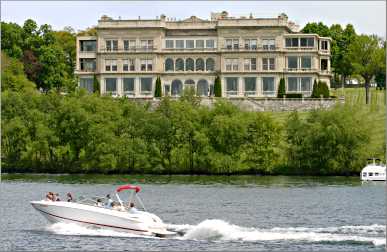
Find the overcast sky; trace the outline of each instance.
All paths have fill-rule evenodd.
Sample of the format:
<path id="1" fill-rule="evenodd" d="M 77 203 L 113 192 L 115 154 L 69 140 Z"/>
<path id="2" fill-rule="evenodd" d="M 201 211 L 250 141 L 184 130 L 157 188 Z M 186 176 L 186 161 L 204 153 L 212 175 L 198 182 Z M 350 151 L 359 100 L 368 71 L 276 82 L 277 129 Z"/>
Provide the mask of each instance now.
<path id="1" fill-rule="evenodd" d="M 385 38 L 386 30 L 386 1 L 282 1 L 190 1 L 76 1 L 1 1 L 1 17 L 3 21 L 21 24 L 28 18 L 34 19 L 39 25 L 44 23 L 51 24 L 53 28 L 57 30 L 69 25 L 76 30 L 81 30 L 96 25 L 99 17 L 105 14 L 114 18 L 131 19 L 136 18 L 154 18 L 161 14 L 178 19 L 182 19 L 194 15 L 206 19 L 210 19 L 210 13 L 226 10 L 233 16 L 247 16 L 251 13 L 256 17 L 275 17 L 282 12 L 286 13 L 291 20 L 302 26 L 308 22 L 321 21 L 328 25 L 335 23 L 343 24 L 352 23 L 358 33 L 376 34 Z"/>

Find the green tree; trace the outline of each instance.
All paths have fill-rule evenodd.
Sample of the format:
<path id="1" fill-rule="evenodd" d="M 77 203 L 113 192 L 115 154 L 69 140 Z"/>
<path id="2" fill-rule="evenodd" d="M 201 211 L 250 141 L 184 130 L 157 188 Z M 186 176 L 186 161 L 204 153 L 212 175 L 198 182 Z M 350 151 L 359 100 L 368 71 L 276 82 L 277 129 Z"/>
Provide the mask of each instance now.
<path id="1" fill-rule="evenodd" d="M 154 97 L 160 97 L 162 96 L 162 92 L 161 83 L 160 77 L 157 77 L 156 81 L 155 90 Z"/>
<path id="2" fill-rule="evenodd" d="M 320 98 L 319 86 L 316 78 L 314 81 L 311 97 L 314 98 Z"/>
<path id="3" fill-rule="evenodd" d="M 100 94 L 100 84 L 96 75 L 95 73 L 93 76 L 93 89 L 94 93 Z"/>
<path id="4" fill-rule="evenodd" d="M 222 95 L 221 81 L 219 76 L 216 76 L 214 84 L 214 93 L 215 97 L 221 97 Z"/>
<path id="5" fill-rule="evenodd" d="M 303 28 L 301 31 L 304 33 L 310 33 L 317 34 L 324 37 L 329 37 L 330 35 L 330 31 L 328 27 L 329 26 L 327 26 L 321 22 L 315 23 L 317 22 L 313 22 L 311 23 L 307 23 Z"/>
<path id="6" fill-rule="evenodd" d="M 8 54 L 9 56 L 14 58 L 19 59 L 22 57 L 23 53 L 23 30 L 19 25 L 15 23 L 11 23 L 1 22 L 1 50 Z"/>
<path id="7" fill-rule="evenodd" d="M 369 88 L 370 82 L 374 76 L 375 76 L 379 69 L 383 67 L 383 61 L 385 60 L 383 57 L 383 51 L 380 47 L 379 43 L 379 39 L 375 36 L 359 35 L 351 44 L 347 56 L 349 61 L 351 61 L 356 73 L 358 73 L 363 78 L 365 82 L 366 98 L 366 104 L 370 103 L 369 102 Z"/>
<path id="8" fill-rule="evenodd" d="M 281 78 L 279 84 L 277 96 L 279 98 L 283 98 L 284 95 L 286 95 L 285 80 L 284 78 Z"/>

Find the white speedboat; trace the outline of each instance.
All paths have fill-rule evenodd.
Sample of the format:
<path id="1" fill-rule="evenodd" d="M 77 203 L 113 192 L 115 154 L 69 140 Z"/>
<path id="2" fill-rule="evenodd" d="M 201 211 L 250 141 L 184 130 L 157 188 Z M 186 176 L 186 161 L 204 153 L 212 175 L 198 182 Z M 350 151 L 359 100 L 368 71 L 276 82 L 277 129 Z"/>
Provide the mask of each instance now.
<path id="1" fill-rule="evenodd" d="M 372 161 L 372 163 L 367 164 L 362 170 L 360 176 L 361 176 L 361 180 L 366 181 L 385 181 L 386 179 L 386 165 L 384 165 L 380 163 L 380 159 L 373 158 L 371 159 L 367 159 Z"/>
<path id="2" fill-rule="evenodd" d="M 117 188 L 114 194 L 118 202 L 111 201 L 103 204 L 102 197 L 96 197 L 89 199 L 84 198 L 73 202 L 44 200 L 36 201 L 31 201 L 32 206 L 51 222 L 77 223 L 77 224 L 102 228 L 108 228 L 136 234 L 163 237 L 172 236 L 177 233 L 168 231 L 166 226 L 159 217 L 146 211 L 145 208 L 137 194 L 140 190 L 139 186 L 125 185 Z M 130 190 L 129 202 L 123 202 L 118 193 L 125 190 Z M 142 206 L 142 210 L 138 210 L 130 206 L 134 202 Z"/>

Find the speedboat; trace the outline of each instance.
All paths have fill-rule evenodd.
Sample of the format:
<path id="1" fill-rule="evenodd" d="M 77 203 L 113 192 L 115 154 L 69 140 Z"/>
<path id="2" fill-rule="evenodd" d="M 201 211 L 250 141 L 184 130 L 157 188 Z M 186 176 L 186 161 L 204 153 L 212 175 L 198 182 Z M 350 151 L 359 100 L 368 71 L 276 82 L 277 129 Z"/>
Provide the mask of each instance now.
<path id="1" fill-rule="evenodd" d="M 366 181 L 385 181 L 386 179 L 386 165 L 384 165 L 380 163 L 380 159 L 374 158 L 370 158 L 372 159 L 368 159 L 368 160 L 373 162 L 367 164 L 362 170 L 360 176 L 361 176 L 361 180 Z"/>
<path id="2" fill-rule="evenodd" d="M 167 230 L 167 226 L 159 217 L 154 214 L 147 212 L 140 198 L 137 194 L 141 189 L 139 186 L 127 185 L 117 187 L 114 193 L 117 201 L 109 200 L 105 197 L 95 197 L 90 199 L 82 197 L 78 200 L 68 202 L 66 201 L 54 201 L 50 200 L 30 201 L 31 205 L 49 221 L 53 223 L 61 222 L 64 223 L 74 223 L 85 226 L 89 226 L 101 228 L 107 228 L 135 234 L 160 237 L 166 237 L 173 236 L 177 233 Z M 119 196 L 119 193 L 128 189 L 130 193 L 129 202 L 123 202 Z M 132 207 L 135 201 L 143 209 L 141 210 Z"/>

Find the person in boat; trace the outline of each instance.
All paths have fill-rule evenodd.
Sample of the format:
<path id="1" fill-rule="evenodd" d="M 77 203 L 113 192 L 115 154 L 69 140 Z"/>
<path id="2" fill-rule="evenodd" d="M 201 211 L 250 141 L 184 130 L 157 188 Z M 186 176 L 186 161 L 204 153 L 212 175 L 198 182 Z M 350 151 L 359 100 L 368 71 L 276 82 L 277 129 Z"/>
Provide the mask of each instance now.
<path id="1" fill-rule="evenodd" d="M 73 198 L 71 193 L 69 191 L 67 194 L 67 202 L 73 202 Z"/>
<path id="2" fill-rule="evenodd" d="M 49 201 L 53 201 L 53 193 L 52 192 L 48 192 L 46 196 L 46 200 Z"/>
<path id="3" fill-rule="evenodd" d="M 109 194 L 106 196 L 107 200 L 107 201 L 105 205 L 106 207 L 111 208 L 112 206 L 113 201 L 110 196 L 110 194 Z"/>
<path id="4" fill-rule="evenodd" d="M 103 206 L 102 201 L 101 199 L 97 199 L 96 206 L 102 207 Z"/>
<path id="5" fill-rule="evenodd" d="M 55 196 L 55 201 L 60 201 L 59 194 L 57 193 L 55 194 L 56 198 Z"/>
<path id="6" fill-rule="evenodd" d="M 135 205 L 132 201 L 130 204 L 129 212 L 132 213 L 137 213 L 138 211 L 135 207 Z"/>

